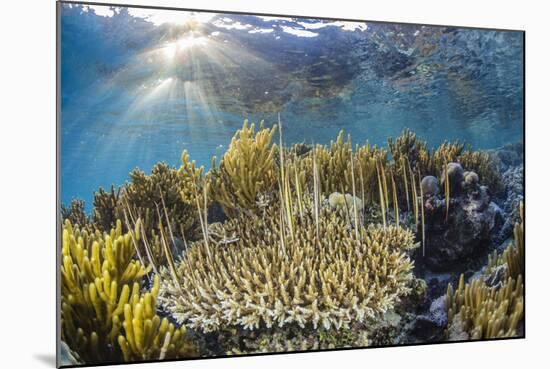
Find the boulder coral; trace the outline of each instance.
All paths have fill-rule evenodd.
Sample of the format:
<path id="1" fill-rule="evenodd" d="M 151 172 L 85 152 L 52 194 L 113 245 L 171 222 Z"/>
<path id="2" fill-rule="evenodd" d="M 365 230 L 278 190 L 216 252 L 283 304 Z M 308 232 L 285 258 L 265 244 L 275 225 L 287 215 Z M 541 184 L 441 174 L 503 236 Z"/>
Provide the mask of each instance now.
<path id="1" fill-rule="evenodd" d="M 421 184 L 422 190 L 424 195 L 438 195 L 440 190 L 439 189 L 439 182 L 436 177 L 432 176 L 425 176 L 427 177 L 422 178 Z"/>

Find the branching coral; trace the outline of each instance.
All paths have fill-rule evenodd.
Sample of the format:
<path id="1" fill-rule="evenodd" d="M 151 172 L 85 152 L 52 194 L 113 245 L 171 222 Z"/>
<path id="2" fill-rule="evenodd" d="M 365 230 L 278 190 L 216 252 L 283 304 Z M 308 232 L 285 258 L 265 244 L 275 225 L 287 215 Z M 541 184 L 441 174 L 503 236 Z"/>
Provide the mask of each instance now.
<path id="1" fill-rule="evenodd" d="M 166 321 L 161 324 L 155 324 L 160 319 L 155 317 L 155 307 L 159 281 L 157 276 L 153 290 L 141 296 L 140 291 L 141 282 L 147 270 L 141 262 L 134 260 L 134 244 L 140 237 L 139 231 L 134 231 L 123 234 L 121 222 L 109 233 L 102 234 L 98 231 L 91 233 L 73 226 L 66 220 L 63 232 L 61 279 L 61 337 L 87 363 L 119 362 L 123 358 L 127 360 L 154 358 L 160 357 L 162 348 L 166 348 L 166 354 L 178 356 L 183 351 L 188 352 L 189 343 L 181 338 L 184 332 L 172 333 L 168 339 L 166 332 L 173 332 L 174 328 Z M 117 341 L 124 345 L 124 342 L 133 342 L 135 346 L 125 345 L 121 351 Z M 131 326 L 127 318 L 135 316 L 142 319 L 132 319 Z"/>
<path id="2" fill-rule="evenodd" d="M 405 160 L 414 168 L 418 167 L 419 163 L 427 161 L 428 157 L 428 151 L 426 142 L 418 138 L 416 134 L 406 128 L 400 136 L 394 139 L 389 137 L 388 142 L 388 147 L 393 159 L 397 163 L 401 163 Z"/>
<path id="3" fill-rule="evenodd" d="M 354 322 L 365 322 L 392 308 L 396 301 L 409 292 L 409 283 L 412 279 L 412 263 L 404 252 L 415 247 L 412 233 L 401 228 L 373 226 L 362 228 L 359 238 L 341 217 L 327 209 L 322 209 L 317 225 L 313 213 L 309 210 L 296 220 L 293 234 L 278 209 L 270 210 L 263 217 L 249 217 L 236 220 L 236 242 L 229 245 L 200 241 L 195 243 L 182 258 L 175 273 L 162 272 L 161 302 L 179 322 L 206 332 L 232 326 L 241 326 L 247 329 L 258 329 L 260 325 L 281 327 L 290 324 L 337 329 L 348 327 Z"/>
<path id="4" fill-rule="evenodd" d="M 523 283 L 520 275 L 517 280 L 510 277 L 502 287 L 488 287 L 482 279 L 477 279 L 469 284 L 464 284 L 464 278 L 462 275 L 456 292 L 449 284 L 446 300 L 446 306 L 448 310 L 448 320 L 451 326 L 454 324 L 460 326 L 457 328 L 467 333 L 470 339 L 482 339 L 506 337 L 512 337 L 517 335 L 517 326 L 523 315 L 524 302 L 523 297 Z"/>
<path id="5" fill-rule="evenodd" d="M 464 143 L 458 142 L 445 142 L 433 150 L 429 150 L 425 141 L 418 138 L 415 134 L 408 130 L 404 130 L 401 136 L 395 139 L 389 139 L 388 143 L 394 162 L 397 171 L 401 173 L 405 172 L 408 164 L 414 169 L 420 171 L 422 176 L 429 175 L 439 176 L 443 174 L 443 169 L 447 163 L 456 162 L 460 163 L 465 170 L 474 172 L 478 174 L 481 182 L 489 187 L 493 193 L 500 195 L 504 189 L 502 178 L 495 164 L 488 153 L 473 150 L 467 147 Z"/>
<path id="6" fill-rule="evenodd" d="M 108 231 L 116 226 L 117 220 L 123 219 L 123 208 L 121 200 L 121 187 L 116 190 L 114 186 L 111 186 L 110 191 L 105 191 L 101 186 L 98 191 L 94 193 L 92 219 L 94 226 L 101 231 Z"/>
<path id="7" fill-rule="evenodd" d="M 179 176 L 181 181 L 181 185 L 179 193 L 183 202 L 191 206 L 195 207 L 198 202 L 202 207 L 206 200 L 208 206 L 208 194 L 210 186 L 210 177 L 209 172 L 206 176 L 204 173 L 204 167 L 197 167 L 196 162 L 194 161 L 190 161 L 188 152 L 184 150 L 181 158 L 182 164 L 178 171 Z M 215 160 L 213 163 L 213 169 L 215 166 Z"/>
<path id="8" fill-rule="evenodd" d="M 182 191 L 189 191 L 189 185 L 179 173 L 177 169 L 173 168 L 163 162 L 155 164 L 149 176 L 137 169 L 130 173 L 131 182 L 125 184 L 123 196 L 123 203 L 126 214 L 123 218 L 133 224 L 139 217 L 143 226 L 142 230 L 148 237 L 155 238 L 159 235 L 159 226 L 161 222 L 165 225 L 169 222 L 174 235 L 180 239 L 195 240 L 200 234 L 196 205 L 185 202 L 181 196 Z M 154 261 L 157 264 L 164 261 L 164 253 L 158 242 L 150 242 Z M 139 245 L 142 250 L 145 245 Z"/>
<path id="9" fill-rule="evenodd" d="M 90 227 L 90 220 L 89 216 L 85 213 L 85 204 L 84 200 L 78 199 L 72 199 L 69 206 L 61 205 L 61 216 L 63 221 L 68 220 L 73 224 L 77 224 L 83 227 Z"/>
<path id="10" fill-rule="evenodd" d="M 271 143 L 276 127 L 269 129 L 264 129 L 261 123 L 259 131 L 255 134 L 255 124 L 250 125 L 245 121 L 241 130 L 237 131 L 231 142 L 228 150 L 222 158 L 218 167 L 214 161 L 210 174 L 212 182 L 212 193 L 213 199 L 222 205 L 226 213 L 234 214 L 236 210 L 251 210 L 257 207 L 258 197 L 265 192 L 274 189 L 277 181 L 277 168 L 275 160 L 275 154 L 276 146 Z"/>
<path id="11" fill-rule="evenodd" d="M 344 133 L 340 131 L 336 140 L 331 142 L 330 146 L 317 145 L 310 150 L 307 155 L 292 155 L 296 150 L 291 147 L 288 162 L 292 172 L 297 171 L 302 188 L 309 187 L 311 192 L 313 188 L 313 168 L 314 160 L 317 171 L 317 175 L 319 179 L 319 193 L 326 196 L 334 192 L 352 193 L 355 185 L 357 196 L 369 203 L 378 200 L 377 185 L 377 165 L 386 166 L 387 160 L 387 154 L 385 150 L 366 144 L 361 146 L 357 145 L 354 152 L 350 135 L 344 142 Z M 295 183 L 294 177 L 291 175 L 291 183 Z"/>

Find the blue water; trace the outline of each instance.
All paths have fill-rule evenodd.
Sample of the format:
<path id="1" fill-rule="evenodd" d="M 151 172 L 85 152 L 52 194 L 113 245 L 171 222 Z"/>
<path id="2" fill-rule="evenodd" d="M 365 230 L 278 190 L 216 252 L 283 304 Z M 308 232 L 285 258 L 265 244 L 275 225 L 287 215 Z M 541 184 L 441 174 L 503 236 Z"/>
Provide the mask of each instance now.
<path id="1" fill-rule="evenodd" d="M 374 23 L 351 23 L 299 18 L 295 19 L 204 13 L 196 13 L 96 6 L 92 7 L 64 4 L 61 13 L 61 200 L 65 203 L 76 197 L 84 199 L 90 208 L 93 193 L 98 187 L 124 184 L 131 169 L 138 167 L 147 172 L 159 160 L 178 166 L 183 148 L 200 164 L 209 167 L 212 155 L 222 156 L 232 136 L 245 120 L 274 124 L 279 111 L 283 120 L 285 144 L 306 141 L 328 143 L 342 129 L 351 134 L 354 141 L 385 145 L 387 137 L 399 135 L 403 128 L 411 128 L 433 147 L 445 140 L 461 140 L 481 150 L 523 140 L 523 34 L 519 32 L 480 30 Z"/>

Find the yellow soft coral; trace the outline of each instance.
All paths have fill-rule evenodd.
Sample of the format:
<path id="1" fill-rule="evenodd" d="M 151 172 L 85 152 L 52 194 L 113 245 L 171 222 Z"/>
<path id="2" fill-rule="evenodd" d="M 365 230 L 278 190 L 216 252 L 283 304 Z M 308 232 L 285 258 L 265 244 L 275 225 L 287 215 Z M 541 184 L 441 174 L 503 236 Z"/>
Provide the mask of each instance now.
<path id="1" fill-rule="evenodd" d="M 139 261 L 134 260 L 135 244 L 140 238 L 140 232 L 136 230 L 123 234 L 121 222 L 117 220 L 117 226 L 108 233 L 102 234 L 98 231 L 91 233 L 72 226 L 70 222 L 66 221 L 63 228 L 61 277 L 61 338 L 88 364 L 97 363 L 118 362 L 122 360 L 141 360 L 159 357 L 162 347 L 166 347 L 168 357 L 179 357 L 184 353 L 189 353 L 189 340 L 182 338 L 186 331 L 182 330 L 166 342 L 166 332 L 175 330 L 166 322 L 158 327 L 152 324 L 160 318 L 154 318 L 159 281 L 157 276 L 152 291 L 141 294 L 142 279 L 148 271 Z M 143 341 L 138 354 L 132 354 L 121 351 L 118 343 L 135 338 L 127 319 L 128 309 L 135 308 L 139 303 L 145 310 L 143 331 L 147 333 L 147 341 Z M 160 338 L 149 342 L 149 335 Z M 142 321 L 136 321 L 136 330 Z"/>
<path id="2" fill-rule="evenodd" d="M 118 336 L 118 342 L 121 348 L 124 358 L 128 362 L 138 360 L 162 360 L 166 358 L 190 357 L 197 356 L 198 352 L 196 348 L 186 337 L 186 329 L 183 327 L 177 328 L 165 318 L 161 319 L 156 313 L 156 306 L 160 280 L 158 276 L 155 276 L 154 285 L 150 292 L 140 295 L 133 295 L 129 302 L 124 305 L 124 322 L 123 320 L 124 334 Z"/>

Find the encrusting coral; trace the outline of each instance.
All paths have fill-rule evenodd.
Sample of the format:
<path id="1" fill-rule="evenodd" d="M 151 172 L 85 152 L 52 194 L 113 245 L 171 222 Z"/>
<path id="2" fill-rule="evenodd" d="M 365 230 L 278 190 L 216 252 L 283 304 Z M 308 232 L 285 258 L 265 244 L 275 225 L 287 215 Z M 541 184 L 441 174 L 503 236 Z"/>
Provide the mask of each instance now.
<path id="1" fill-rule="evenodd" d="M 134 244 L 141 237 L 138 230 L 123 234 L 121 221 L 117 221 L 117 226 L 108 233 L 90 232 L 72 226 L 70 222 L 66 221 L 63 230 L 61 278 L 61 338 L 87 363 L 102 363 L 137 360 L 157 359 L 161 357 L 182 357 L 195 354 L 183 328 L 177 330 L 165 319 L 161 322 L 156 313 L 156 300 L 160 280 L 156 277 L 151 291 L 141 295 L 141 287 L 143 278 L 148 271 L 141 262 L 133 259 L 135 253 Z"/>
<path id="2" fill-rule="evenodd" d="M 198 241 L 182 256 L 175 272 L 163 270 L 160 302 L 180 322 L 205 332 L 233 326 L 240 326 L 246 329 L 258 329 L 261 325 L 269 328 L 275 326 L 281 327 L 291 324 L 326 329 L 348 327 L 355 322 L 363 323 L 392 308 L 396 301 L 409 292 L 413 265 L 405 252 L 415 247 L 412 233 L 402 228 L 374 226 L 362 227 L 359 236 L 349 228 L 348 223 L 330 209 L 322 209 L 317 223 L 310 208 L 296 219 L 296 226 L 292 234 L 279 209 L 269 210 L 263 217 L 248 217 L 237 220 L 236 241 L 230 245 Z"/>
<path id="3" fill-rule="evenodd" d="M 477 188 L 480 182 L 499 192 L 501 179 L 488 157 L 459 143 L 444 143 L 434 150 L 408 130 L 395 140 L 388 140 L 388 150 L 367 144 L 352 146 L 351 137 L 342 132 L 329 144 L 284 146 L 281 122 L 269 129 L 245 122 L 218 163 L 214 157 L 210 171 L 204 172 L 184 150 L 178 170 L 164 163 L 155 164 L 150 175 L 136 169 L 122 188 L 96 191 L 92 216 L 88 219 L 82 203 L 76 201 L 63 210 L 62 281 L 62 338 L 85 363 L 152 360 L 199 355 L 184 326 L 195 329 L 196 334 L 237 332 L 219 344 L 226 353 L 235 354 L 367 346 L 369 336 L 372 344 L 383 342 L 374 322 L 399 311 L 402 301 L 414 287 L 412 250 L 419 247 L 411 228 L 425 244 L 425 204 L 445 190 L 446 222 L 451 197 L 458 188 L 454 176 L 462 178 L 460 186 Z M 509 337 L 517 334 L 517 326 L 523 315 L 523 225 L 516 225 L 516 245 L 489 259 L 488 273 L 506 264 L 507 275 L 498 286 L 490 286 L 480 279 L 465 285 L 463 276 L 455 292 L 450 285 L 446 300 L 450 325 L 473 338 Z M 157 316 L 157 303 L 183 327 L 177 328 L 165 318 Z M 213 206 L 219 214 L 211 222 Z M 272 141 L 278 131 L 278 145 Z M 148 278 L 150 289 L 143 288 Z"/>

